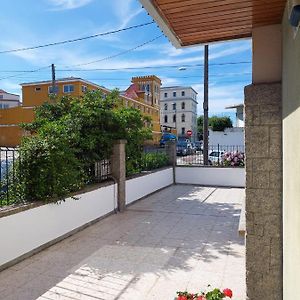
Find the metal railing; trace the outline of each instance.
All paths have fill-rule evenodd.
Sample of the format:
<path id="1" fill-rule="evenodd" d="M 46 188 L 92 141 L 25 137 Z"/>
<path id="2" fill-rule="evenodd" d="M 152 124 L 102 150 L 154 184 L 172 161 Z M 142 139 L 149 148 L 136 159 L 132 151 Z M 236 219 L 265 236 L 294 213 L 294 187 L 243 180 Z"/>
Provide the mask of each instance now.
<path id="1" fill-rule="evenodd" d="M 16 173 L 16 165 L 20 158 L 19 157 L 19 152 L 17 148 L 15 148 L 1 147 L 0 154 L 0 190 L 0 207 L 4 205 L 9 205 L 14 203 L 14 199 L 11 196 L 11 190 L 10 190 L 12 185 L 16 179 L 17 174 Z"/>
<path id="2" fill-rule="evenodd" d="M 223 145 L 217 144 L 219 145 L 209 145 L 208 152 L 208 166 L 217 166 L 221 167 L 226 166 L 242 166 L 244 163 L 244 155 L 245 149 L 244 145 Z M 176 164 L 179 166 L 204 166 L 203 149 L 178 147 L 177 145 L 176 152 L 177 157 Z M 235 159 L 236 155 L 238 157 Z"/>
<path id="3" fill-rule="evenodd" d="M 111 162 L 109 159 L 105 159 L 94 163 L 94 168 L 93 181 L 96 182 L 101 182 L 110 179 L 112 174 L 111 166 Z"/>
<path id="4" fill-rule="evenodd" d="M 21 202 L 16 197 L 13 192 L 15 186 L 20 178 L 17 176 L 23 176 L 20 172 L 22 165 L 22 159 L 18 149 L 18 148 L 1 147 L 0 156 L 1 161 L 0 164 L 0 207 L 1 207 Z M 92 163 L 91 167 L 86 170 L 87 174 L 90 179 L 87 183 L 97 183 L 105 181 L 111 179 L 111 162 L 108 158 L 103 160 Z"/>

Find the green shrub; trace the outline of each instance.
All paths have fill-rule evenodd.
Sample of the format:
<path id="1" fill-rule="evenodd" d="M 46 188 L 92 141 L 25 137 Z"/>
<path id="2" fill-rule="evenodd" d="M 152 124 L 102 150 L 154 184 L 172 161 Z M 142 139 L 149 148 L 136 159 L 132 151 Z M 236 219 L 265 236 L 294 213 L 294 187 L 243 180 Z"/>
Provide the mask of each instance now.
<path id="1" fill-rule="evenodd" d="M 157 152 L 159 153 L 146 153 L 142 155 L 142 170 L 146 170 L 145 171 L 157 169 L 168 165 L 168 157 L 165 153 L 161 153 Z"/>
<path id="2" fill-rule="evenodd" d="M 93 92 L 87 92 L 84 96 L 77 98 L 67 96 L 60 99 L 53 98 L 51 103 L 46 103 L 36 109 L 36 120 L 30 124 L 22 124 L 23 128 L 33 134 L 23 139 L 19 150 L 21 159 L 16 168 L 17 178 L 12 188 L 15 197 L 24 201 L 29 201 L 57 199 L 63 199 L 72 192 L 93 181 L 94 173 L 94 163 L 110 157 L 114 141 L 120 139 L 127 140 L 126 150 L 128 154 L 128 164 L 135 168 L 135 161 L 139 161 L 142 155 L 141 146 L 145 140 L 151 138 L 151 130 L 144 127 L 144 122 L 150 122 L 149 118 L 144 118 L 139 110 L 131 108 L 122 108 L 120 104 L 118 90 L 104 96 L 100 90 Z"/>

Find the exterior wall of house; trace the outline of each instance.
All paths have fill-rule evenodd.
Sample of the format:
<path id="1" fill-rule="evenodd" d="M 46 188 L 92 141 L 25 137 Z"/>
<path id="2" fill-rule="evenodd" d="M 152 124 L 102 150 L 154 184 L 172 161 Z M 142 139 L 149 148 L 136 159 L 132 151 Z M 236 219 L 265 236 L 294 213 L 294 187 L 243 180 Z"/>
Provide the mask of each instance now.
<path id="1" fill-rule="evenodd" d="M 288 22 L 288 13 L 286 9 L 283 19 L 283 114 L 283 291 L 284 299 L 295 299 L 295 290 L 300 284 L 300 278 L 298 275 L 300 268 L 300 174 L 300 146 L 300 85 L 299 79 L 300 69 L 300 30 L 294 38 L 294 31 Z"/>
<path id="2" fill-rule="evenodd" d="M 209 145 L 210 147 L 219 145 L 224 146 L 239 146 L 242 152 L 243 150 L 244 152 L 244 145 L 245 141 L 244 136 L 244 128 L 242 127 L 235 127 L 231 128 L 227 128 L 223 131 L 213 131 L 209 128 Z M 226 147 L 224 147 L 224 150 L 226 150 Z M 222 151 L 222 146 L 221 149 Z"/>
<path id="3" fill-rule="evenodd" d="M 245 138 L 246 160 L 246 267 L 247 295 L 249 300 L 256 299 L 282 299 L 282 288 L 283 284 L 282 275 L 282 146 L 282 93 L 281 76 L 282 63 L 281 52 L 282 48 L 281 25 L 273 25 L 253 29 L 253 84 L 245 88 Z"/>
<path id="4" fill-rule="evenodd" d="M 20 104 L 20 97 L 21 96 L 9 93 L 8 93 L 2 90 L 0 90 L 0 109 L 4 109 L 19 106 Z"/>
<path id="5" fill-rule="evenodd" d="M 176 127 L 177 132 L 178 136 L 186 136 L 186 132 L 191 129 L 193 133 L 192 137 L 192 141 L 195 141 L 197 138 L 197 93 L 190 87 L 166 87 L 161 89 L 160 103 L 161 115 L 161 126 Z M 175 123 L 172 116 L 176 115 L 176 121 Z M 176 103 L 176 108 L 175 110 L 172 103 Z M 165 116 L 167 116 L 167 122 L 165 122 Z M 184 103 L 184 110 L 182 107 L 182 103 Z M 181 93 L 184 92 L 184 95 Z M 176 96 L 173 94 L 176 93 Z"/>
<path id="6" fill-rule="evenodd" d="M 239 106 L 241 107 L 237 107 L 236 112 L 236 127 L 244 127 L 244 106 Z"/>
<path id="7" fill-rule="evenodd" d="M 279 24 L 267 26 L 254 28 L 252 33 L 253 49 L 253 83 L 269 83 L 281 81 L 282 65 L 281 61 L 282 53 L 282 45 L 281 47 L 282 38 L 281 25 Z"/>

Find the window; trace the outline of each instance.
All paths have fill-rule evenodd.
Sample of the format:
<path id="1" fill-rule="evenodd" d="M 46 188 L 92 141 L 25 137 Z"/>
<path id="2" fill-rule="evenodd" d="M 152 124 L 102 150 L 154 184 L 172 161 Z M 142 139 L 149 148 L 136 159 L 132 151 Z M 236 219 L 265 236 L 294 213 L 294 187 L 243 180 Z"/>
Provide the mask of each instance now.
<path id="1" fill-rule="evenodd" d="M 173 110 L 176 110 L 176 103 L 171 104 L 173 105 Z"/>
<path id="2" fill-rule="evenodd" d="M 54 90 L 52 86 L 49 86 L 48 89 L 48 93 L 50 94 L 54 93 L 58 93 L 59 89 L 59 87 L 57 86 L 54 87 Z"/>
<path id="3" fill-rule="evenodd" d="M 182 114 L 181 117 L 181 121 L 184 122 L 185 122 L 185 114 Z"/>
<path id="4" fill-rule="evenodd" d="M 181 134 L 184 135 L 185 135 L 185 127 L 181 128 Z"/>
<path id="5" fill-rule="evenodd" d="M 185 91 L 182 91 L 181 94 L 182 97 L 186 96 L 185 95 Z"/>
<path id="6" fill-rule="evenodd" d="M 41 87 L 35 87 L 35 90 L 36 92 L 41 91 Z M 49 91 L 49 93 L 50 93 L 50 92 Z"/>
<path id="7" fill-rule="evenodd" d="M 176 97 L 177 95 L 177 93 L 175 92 L 173 92 L 173 97 Z"/>
<path id="8" fill-rule="evenodd" d="M 185 102 L 182 102 L 181 105 L 181 109 L 184 110 L 185 108 Z"/>
<path id="9" fill-rule="evenodd" d="M 87 90 L 87 86 L 82 85 L 81 87 L 81 91 L 84 92 L 88 91 Z"/>
<path id="10" fill-rule="evenodd" d="M 174 114 L 173 117 L 173 122 L 176 123 L 176 114 Z"/>
<path id="11" fill-rule="evenodd" d="M 3 95 L 0 95 L 0 99 L 3 99 Z"/>
<path id="12" fill-rule="evenodd" d="M 164 122 L 167 123 L 168 123 L 168 116 L 166 114 L 164 117 Z"/>
<path id="13" fill-rule="evenodd" d="M 164 104 L 164 110 L 168 110 L 168 104 L 166 104 L 168 103 Z"/>
<path id="14" fill-rule="evenodd" d="M 74 92 L 74 85 L 64 85 L 63 88 L 63 92 L 66 93 L 70 93 Z"/>
<path id="15" fill-rule="evenodd" d="M 0 102 L 0 109 L 5 109 L 9 108 L 9 105 L 7 104 L 1 104 Z"/>
<path id="16" fill-rule="evenodd" d="M 165 99 L 166 98 L 168 97 L 168 93 L 165 92 L 164 95 Z"/>
<path id="17" fill-rule="evenodd" d="M 150 85 L 148 83 L 146 86 L 147 91 L 149 92 L 150 90 Z"/>

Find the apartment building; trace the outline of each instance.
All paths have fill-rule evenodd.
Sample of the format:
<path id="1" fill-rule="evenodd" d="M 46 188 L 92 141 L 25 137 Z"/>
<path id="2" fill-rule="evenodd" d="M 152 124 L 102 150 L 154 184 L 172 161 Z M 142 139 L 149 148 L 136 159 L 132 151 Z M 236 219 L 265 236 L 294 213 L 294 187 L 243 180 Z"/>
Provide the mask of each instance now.
<path id="1" fill-rule="evenodd" d="M 22 136 L 26 133 L 19 127 L 19 123 L 31 123 L 34 119 L 34 108 L 41 105 L 49 100 L 49 95 L 54 93 L 59 97 L 66 95 L 70 95 L 76 97 L 80 97 L 88 90 L 101 90 L 104 94 L 112 91 L 82 78 L 69 77 L 56 80 L 54 89 L 51 81 L 44 81 L 25 83 L 21 84 L 23 101 L 22 106 L 4 109 L 0 113 L 0 146 L 14 147 L 20 144 Z M 159 78 L 155 76 L 132 77 L 132 84 L 123 95 L 119 95 L 122 103 L 125 107 L 133 107 L 140 110 L 143 114 L 151 117 L 153 125 L 152 129 L 153 133 L 153 138 L 152 143 L 158 143 L 160 139 L 161 135 L 159 117 L 159 95 L 161 82 Z"/>
<path id="2" fill-rule="evenodd" d="M 9 93 L 1 89 L 0 90 L 0 109 L 4 109 L 19 106 L 20 104 L 20 96 L 15 94 Z"/>
<path id="3" fill-rule="evenodd" d="M 187 137 L 187 132 L 190 131 L 192 132 L 191 140 L 193 141 L 197 140 L 197 93 L 192 87 L 178 86 L 173 86 L 169 87 L 165 87 L 161 88 L 160 97 L 161 121 L 161 128 L 176 128 L 178 137 Z"/>

